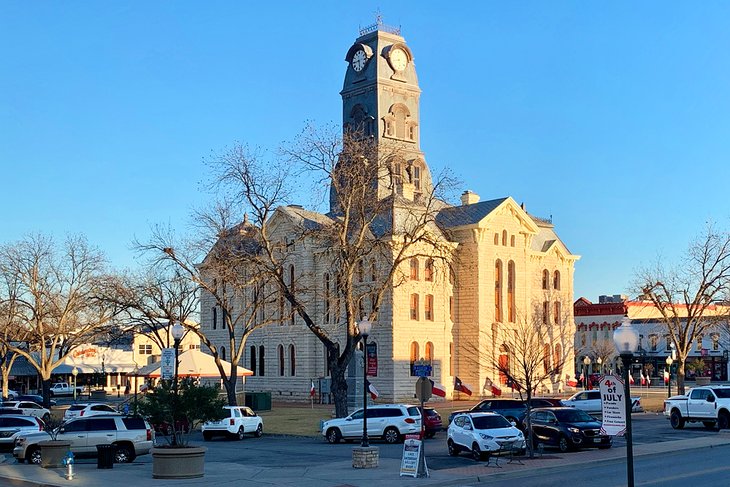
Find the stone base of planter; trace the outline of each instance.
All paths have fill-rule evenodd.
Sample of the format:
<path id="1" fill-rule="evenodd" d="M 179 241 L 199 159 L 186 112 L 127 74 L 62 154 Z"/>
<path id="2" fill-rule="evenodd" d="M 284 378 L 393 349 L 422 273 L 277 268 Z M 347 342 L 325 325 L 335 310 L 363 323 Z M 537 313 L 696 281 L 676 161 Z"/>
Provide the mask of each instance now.
<path id="1" fill-rule="evenodd" d="M 70 449 L 71 442 L 67 441 L 56 440 L 56 441 L 51 440 L 49 441 L 43 441 L 38 443 L 41 450 L 41 466 L 44 468 L 59 468 L 63 467 L 63 460 Z"/>
<path id="2" fill-rule="evenodd" d="M 710 377 L 696 377 L 695 382 L 697 386 L 706 386 L 710 384 Z"/>
<path id="3" fill-rule="evenodd" d="M 203 447 L 187 447 L 183 448 L 152 448 L 153 467 L 152 472 L 153 478 L 160 479 L 176 479 L 199 478 L 204 476 L 204 459 L 207 448 Z"/>
<path id="4" fill-rule="evenodd" d="M 379 447 L 354 447 L 352 451 L 353 464 L 353 468 L 377 468 L 379 461 Z"/>

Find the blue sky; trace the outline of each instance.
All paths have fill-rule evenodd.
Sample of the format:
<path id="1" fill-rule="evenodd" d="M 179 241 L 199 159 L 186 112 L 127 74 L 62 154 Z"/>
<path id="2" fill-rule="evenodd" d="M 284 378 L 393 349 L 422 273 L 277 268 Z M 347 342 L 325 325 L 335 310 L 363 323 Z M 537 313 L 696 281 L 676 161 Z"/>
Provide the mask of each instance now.
<path id="1" fill-rule="evenodd" d="M 341 123 L 340 91 L 346 67 L 344 57 L 361 27 L 373 23 L 378 7 L 387 24 L 399 25 L 414 55 L 421 88 L 421 143 L 431 169 L 448 166 L 485 200 L 510 195 L 535 215 L 552 218 L 568 249 L 582 256 L 575 273 L 575 298 L 627 292 L 636 268 L 662 259 L 675 260 L 709 220 L 728 228 L 730 169 L 730 28 L 730 2 L 485 2 L 458 8 L 439 2 L 289 2 L 180 1 L 140 2 L 32 2 L 4 0 L 0 5 L 0 151 L 2 220 L 0 241 L 8 243 L 38 230 L 60 237 L 67 233 L 83 233 L 119 267 L 134 266 L 131 239 L 147 237 L 153 224 L 164 223 L 186 231 L 189 212 L 206 201 L 204 157 L 237 141 L 272 149 L 299 133 L 306 122 Z"/>

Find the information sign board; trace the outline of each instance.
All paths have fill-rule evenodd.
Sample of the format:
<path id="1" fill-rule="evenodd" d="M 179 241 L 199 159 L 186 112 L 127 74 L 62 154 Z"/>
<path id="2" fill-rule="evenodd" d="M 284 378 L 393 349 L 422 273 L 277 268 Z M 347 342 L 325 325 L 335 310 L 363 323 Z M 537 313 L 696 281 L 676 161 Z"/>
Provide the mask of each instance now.
<path id="1" fill-rule="evenodd" d="M 174 375 L 175 355 L 175 348 L 163 348 L 161 352 L 161 365 L 160 369 L 161 379 L 166 380 L 172 380 Z"/>
<path id="2" fill-rule="evenodd" d="M 601 434 L 613 436 L 621 436 L 625 433 L 626 427 L 626 400 L 623 380 L 613 375 L 607 375 L 600 380 L 599 384 L 602 406 L 602 417 Z"/>

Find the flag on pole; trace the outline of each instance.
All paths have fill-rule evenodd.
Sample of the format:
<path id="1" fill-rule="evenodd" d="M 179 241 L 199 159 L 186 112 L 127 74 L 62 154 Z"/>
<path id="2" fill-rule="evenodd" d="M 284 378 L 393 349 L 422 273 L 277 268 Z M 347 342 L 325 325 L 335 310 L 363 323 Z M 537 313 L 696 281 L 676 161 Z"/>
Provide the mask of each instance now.
<path id="1" fill-rule="evenodd" d="M 455 376 L 454 389 L 455 391 L 459 391 L 470 396 L 472 395 L 472 393 L 471 389 L 464 384 L 462 382 L 459 378 Z"/>
<path id="2" fill-rule="evenodd" d="M 576 387 L 578 384 L 577 380 L 576 380 L 570 376 L 571 375 L 566 374 L 566 384 L 571 387 Z"/>
<path id="3" fill-rule="evenodd" d="M 632 373 L 629 373 L 629 383 L 630 385 L 634 385 L 635 381 Z"/>
<path id="4" fill-rule="evenodd" d="M 370 381 L 366 379 L 366 385 L 372 399 L 374 400 L 378 398 L 379 397 L 379 393 L 375 387 Z"/>
<path id="5" fill-rule="evenodd" d="M 489 378 L 488 377 L 485 381 L 485 385 L 490 391 L 494 396 L 501 396 L 502 392 L 500 388 Z"/>
<path id="6" fill-rule="evenodd" d="M 314 397 L 316 393 L 315 385 L 312 379 L 311 384 L 310 393 L 310 397 Z"/>
<path id="7" fill-rule="evenodd" d="M 579 382 L 582 384 L 586 383 L 585 382 L 585 377 L 583 372 L 581 370 L 581 373 L 579 377 Z"/>
<path id="8" fill-rule="evenodd" d="M 446 395 L 446 390 L 444 386 L 442 384 L 436 383 L 432 380 L 429 379 L 431 383 L 432 387 L 432 394 L 441 397 L 445 397 Z"/>
<path id="9" fill-rule="evenodd" d="M 645 386 L 646 384 L 646 379 L 643 373 L 643 370 L 641 370 L 640 373 L 640 381 L 641 386 Z"/>
<path id="10" fill-rule="evenodd" d="M 665 369 L 663 379 L 664 377 L 664 383 L 667 384 L 669 383 L 669 372 L 666 370 Z"/>

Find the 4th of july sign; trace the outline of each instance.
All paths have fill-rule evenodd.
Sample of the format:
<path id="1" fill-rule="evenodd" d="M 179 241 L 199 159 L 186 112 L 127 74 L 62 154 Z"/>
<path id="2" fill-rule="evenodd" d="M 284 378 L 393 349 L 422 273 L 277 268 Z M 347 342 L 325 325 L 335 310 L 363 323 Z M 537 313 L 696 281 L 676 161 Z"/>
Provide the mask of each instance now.
<path id="1" fill-rule="evenodd" d="M 602 403 L 602 417 L 601 434 L 613 436 L 621 436 L 625 433 L 626 427 L 626 413 L 625 409 L 626 401 L 624 383 L 620 378 L 611 375 L 607 375 L 600 380 L 599 385 Z"/>

